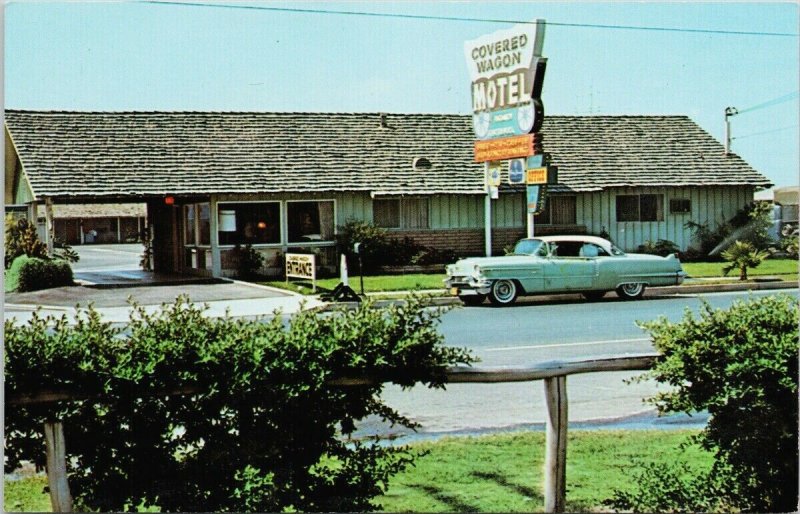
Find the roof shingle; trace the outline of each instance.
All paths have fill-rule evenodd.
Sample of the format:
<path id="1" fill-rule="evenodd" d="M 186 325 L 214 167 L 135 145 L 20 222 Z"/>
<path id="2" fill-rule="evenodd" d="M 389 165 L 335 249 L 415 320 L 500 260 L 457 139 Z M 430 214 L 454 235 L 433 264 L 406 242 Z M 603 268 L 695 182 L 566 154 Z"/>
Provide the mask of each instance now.
<path id="1" fill-rule="evenodd" d="M 470 115 L 430 114 L 385 114 L 387 128 L 381 128 L 379 113 L 158 112 L 75 112 L 6 110 L 5 122 L 35 195 L 66 199 L 129 199 L 168 194 L 365 191 L 387 194 L 483 193 L 483 165 L 473 162 L 473 135 Z M 543 123 L 544 146 L 559 169 L 559 191 L 593 191 L 616 186 L 668 186 L 741 185 L 768 187 L 771 182 L 736 155 L 724 155 L 723 146 L 686 116 L 548 116 Z M 433 163 L 430 170 L 415 170 L 412 166 L 415 157 L 425 157 Z"/>

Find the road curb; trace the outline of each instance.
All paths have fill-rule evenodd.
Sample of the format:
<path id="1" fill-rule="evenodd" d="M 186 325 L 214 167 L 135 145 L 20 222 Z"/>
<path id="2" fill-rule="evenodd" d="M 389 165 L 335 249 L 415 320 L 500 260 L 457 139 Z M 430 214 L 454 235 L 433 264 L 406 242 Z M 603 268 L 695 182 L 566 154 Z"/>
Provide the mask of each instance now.
<path id="1" fill-rule="evenodd" d="M 750 282 L 742 284 L 737 283 L 727 284 L 697 284 L 648 288 L 645 292 L 644 297 L 655 297 L 667 295 L 712 293 L 725 292 L 775 290 L 791 289 L 799 287 L 797 282 L 781 281 L 772 281 L 768 282 Z M 430 300 L 430 305 L 437 306 L 464 305 L 457 297 L 444 295 L 444 290 L 438 293 L 421 294 L 421 296 Z M 383 308 L 394 305 L 399 305 L 405 302 L 404 297 L 415 293 L 411 291 L 392 292 L 401 296 L 395 299 L 387 299 L 373 300 L 372 305 L 377 308 Z M 341 302 L 339 303 L 330 303 L 322 307 L 320 311 L 331 311 L 344 308 L 349 309 L 358 308 L 359 302 Z M 529 297 L 544 300 L 576 296 L 580 293 L 567 293 L 554 295 L 541 295 Z"/>

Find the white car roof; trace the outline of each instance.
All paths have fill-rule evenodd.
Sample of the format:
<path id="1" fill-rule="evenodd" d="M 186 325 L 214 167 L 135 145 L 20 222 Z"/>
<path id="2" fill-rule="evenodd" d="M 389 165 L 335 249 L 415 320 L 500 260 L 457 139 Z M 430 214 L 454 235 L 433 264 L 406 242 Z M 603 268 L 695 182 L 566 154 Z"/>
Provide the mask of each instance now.
<path id="1" fill-rule="evenodd" d="M 601 237 L 584 235 L 563 235 L 561 236 L 546 236 L 536 237 L 533 239 L 538 239 L 550 243 L 563 241 L 566 242 L 580 242 L 591 243 L 601 247 L 610 252 L 611 246 L 612 246 L 611 242 Z"/>

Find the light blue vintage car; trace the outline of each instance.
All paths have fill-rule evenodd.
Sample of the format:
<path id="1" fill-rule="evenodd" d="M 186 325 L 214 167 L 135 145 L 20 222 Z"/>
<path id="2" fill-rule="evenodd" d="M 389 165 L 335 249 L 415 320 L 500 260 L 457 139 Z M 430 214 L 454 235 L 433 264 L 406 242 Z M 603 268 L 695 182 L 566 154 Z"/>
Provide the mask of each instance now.
<path id="1" fill-rule="evenodd" d="M 639 299 L 647 286 L 664 286 L 681 284 L 686 276 L 676 255 L 662 256 L 625 253 L 610 242 L 600 237 L 568 235 L 540 237 L 520 240 L 516 245 L 513 253 L 505 256 L 462 259 L 446 267 L 447 277 L 444 282 L 451 294 L 457 296 L 467 305 L 481 304 L 487 296 L 494 305 L 511 305 L 519 295 L 529 295 L 572 292 L 582 294 L 585 298 L 593 300 L 602 298 L 608 291 L 615 291 L 622 299 Z"/>

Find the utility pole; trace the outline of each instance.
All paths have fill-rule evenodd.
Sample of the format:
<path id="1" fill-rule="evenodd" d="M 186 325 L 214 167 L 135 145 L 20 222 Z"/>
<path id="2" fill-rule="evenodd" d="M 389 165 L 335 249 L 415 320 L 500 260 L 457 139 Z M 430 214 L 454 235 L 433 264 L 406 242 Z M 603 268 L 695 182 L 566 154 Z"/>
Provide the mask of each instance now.
<path id="1" fill-rule="evenodd" d="M 732 139 L 731 134 L 730 117 L 739 114 L 738 110 L 734 107 L 727 107 L 725 110 L 725 155 L 730 155 L 730 148 Z"/>

